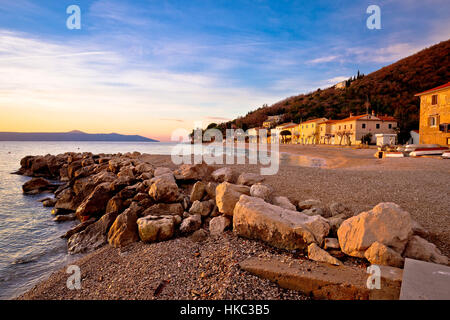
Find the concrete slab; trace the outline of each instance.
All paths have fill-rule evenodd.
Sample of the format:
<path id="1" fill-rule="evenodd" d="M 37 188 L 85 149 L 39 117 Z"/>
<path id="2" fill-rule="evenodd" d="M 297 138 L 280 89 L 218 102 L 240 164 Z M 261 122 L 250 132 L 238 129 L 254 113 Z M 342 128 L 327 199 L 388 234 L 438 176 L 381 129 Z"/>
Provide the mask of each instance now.
<path id="1" fill-rule="evenodd" d="M 406 258 L 404 268 L 402 285 L 401 287 L 400 300 L 450 300 L 450 267 L 446 266 L 422 261 Z"/>
<path id="2" fill-rule="evenodd" d="M 400 294 L 401 278 L 402 270 L 397 268 L 387 267 L 381 268 L 381 289 L 367 289 L 367 280 L 369 275 L 364 268 L 353 267 L 341 265 L 337 266 L 306 260 L 297 260 L 290 263 L 274 259 L 251 258 L 243 261 L 239 264 L 242 269 L 253 274 L 271 281 L 284 288 L 300 291 L 309 296 L 315 299 L 346 300 L 397 300 Z"/>

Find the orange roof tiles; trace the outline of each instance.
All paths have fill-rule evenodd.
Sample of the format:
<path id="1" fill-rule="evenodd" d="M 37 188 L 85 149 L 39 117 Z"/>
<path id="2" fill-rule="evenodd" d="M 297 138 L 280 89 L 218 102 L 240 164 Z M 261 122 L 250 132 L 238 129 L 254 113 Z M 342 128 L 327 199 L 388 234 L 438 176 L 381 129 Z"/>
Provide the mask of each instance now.
<path id="1" fill-rule="evenodd" d="M 447 82 L 449 83 L 430 89 L 420 93 L 418 93 L 414 96 L 418 96 L 422 95 L 436 91 L 438 91 L 445 88 L 450 87 L 450 82 Z"/>

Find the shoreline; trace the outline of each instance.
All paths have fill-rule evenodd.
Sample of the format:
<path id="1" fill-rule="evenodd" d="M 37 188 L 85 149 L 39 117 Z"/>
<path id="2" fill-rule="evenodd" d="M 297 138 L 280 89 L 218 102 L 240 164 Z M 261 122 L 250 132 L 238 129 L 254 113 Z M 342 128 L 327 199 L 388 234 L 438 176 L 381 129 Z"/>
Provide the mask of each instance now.
<path id="1" fill-rule="evenodd" d="M 439 181 L 447 182 L 450 175 L 450 161 L 446 162 L 427 158 L 378 159 L 369 156 L 374 152 L 370 149 L 358 154 L 359 150 L 347 150 L 334 168 L 300 166 L 291 164 L 281 164 L 279 173 L 274 176 L 267 176 L 265 182 L 273 187 L 275 194 L 298 200 L 318 199 L 328 204 L 337 198 L 357 213 L 370 209 L 379 202 L 394 201 L 411 213 L 412 217 L 430 232 L 427 240 L 434 242 L 444 255 L 450 256 L 450 236 L 446 226 L 446 220 L 450 211 L 450 201 L 444 197 L 444 203 L 433 203 L 434 198 L 445 193 L 446 188 Z M 163 242 L 148 244 L 138 242 L 123 250 L 111 248 L 107 245 L 82 257 L 74 263 L 84 266 L 87 270 L 87 278 L 82 279 L 90 282 L 85 293 L 68 291 L 64 286 L 68 275 L 62 270 L 56 271 L 47 279 L 15 299 L 108 299 L 125 298 L 150 299 L 154 298 L 169 299 L 224 299 L 233 298 L 264 299 L 256 289 L 264 287 L 271 299 L 281 298 L 276 294 L 281 294 L 283 298 L 306 299 L 304 295 L 289 290 L 281 289 L 269 282 L 237 271 L 235 259 L 226 266 L 240 276 L 235 278 L 228 274 L 230 283 L 237 286 L 245 277 L 249 281 L 247 289 L 237 293 L 230 289 L 224 293 L 216 290 L 213 294 L 206 296 L 195 288 L 190 288 L 196 292 L 177 292 L 175 286 L 167 285 L 167 292 L 152 298 L 155 289 L 162 280 L 153 279 L 147 281 L 147 290 L 131 279 L 130 275 L 118 274 L 114 266 L 118 263 L 123 272 L 131 262 L 125 263 L 130 255 L 137 259 L 135 272 L 150 263 L 150 257 L 141 258 L 142 250 L 152 255 L 162 257 L 167 254 L 168 263 L 175 263 L 186 252 L 177 250 L 167 251 L 179 246 L 194 254 L 202 250 L 212 262 L 221 246 L 228 245 L 228 250 L 233 251 L 231 255 L 239 258 L 269 254 L 273 257 L 292 258 L 292 254 L 278 251 L 258 241 L 240 238 L 227 231 L 227 235 L 221 241 L 209 239 L 200 243 L 192 241 L 190 237 L 177 238 Z M 334 155 L 334 150 L 300 146 L 285 146 L 279 150 L 293 155 L 310 156 L 315 152 L 325 150 L 320 158 L 331 159 Z M 133 285 L 120 296 L 113 290 L 108 290 L 99 272 L 105 272 L 115 282 L 131 281 Z M 147 159 L 155 166 L 177 167 L 168 160 L 171 156 L 147 155 Z M 230 167 L 236 172 L 247 172 L 258 173 L 260 165 L 220 165 Z M 190 272 L 181 277 L 175 283 L 189 282 L 191 287 L 195 285 L 188 279 L 195 276 Z M 152 261 L 150 269 L 165 273 Z M 219 278 L 209 279 L 211 285 L 221 282 Z M 416 176 L 412 177 L 407 173 L 414 168 Z M 426 201 L 419 203 L 421 190 Z M 354 264 L 354 260 L 350 258 L 345 263 Z M 132 295 L 137 290 L 143 295 Z M 366 181 L 368 185 L 361 185 L 360 181 Z M 202 283 L 206 281 L 203 277 L 199 277 Z M 104 265 L 111 257 L 110 264 Z M 185 259 L 192 261 L 186 255 Z M 103 264 L 99 271 L 99 264 Z"/>

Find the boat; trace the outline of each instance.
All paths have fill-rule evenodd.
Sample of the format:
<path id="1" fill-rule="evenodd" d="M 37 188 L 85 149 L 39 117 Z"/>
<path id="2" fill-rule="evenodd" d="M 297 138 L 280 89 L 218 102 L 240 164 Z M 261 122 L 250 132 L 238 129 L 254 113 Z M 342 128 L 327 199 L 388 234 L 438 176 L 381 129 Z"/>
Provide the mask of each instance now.
<path id="1" fill-rule="evenodd" d="M 450 148 L 446 146 L 442 146 L 437 144 L 410 144 L 412 145 L 407 145 L 398 149 L 406 155 L 412 156 L 414 157 L 428 155 L 441 155 L 444 153 L 450 152 Z"/>
<path id="2" fill-rule="evenodd" d="M 445 159 L 450 159 L 450 152 L 445 152 L 442 154 L 442 158 Z"/>

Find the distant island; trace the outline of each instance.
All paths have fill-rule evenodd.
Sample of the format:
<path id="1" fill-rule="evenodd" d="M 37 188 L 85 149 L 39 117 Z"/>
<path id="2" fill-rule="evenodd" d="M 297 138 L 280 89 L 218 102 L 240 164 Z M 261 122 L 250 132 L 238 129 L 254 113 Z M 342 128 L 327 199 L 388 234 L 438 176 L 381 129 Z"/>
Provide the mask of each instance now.
<path id="1" fill-rule="evenodd" d="M 120 141 L 129 142 L 158 142 L 160 141 L 148 138 L 138 135 L 124 135 L 115 133 L 105 134 L 90 134 L 86 133 L 76 130 L 68 132 L 60 133 L 31 133 L 9 132 L 0 132 L 0 141 L 101 141 L 122 142 Z"/>

